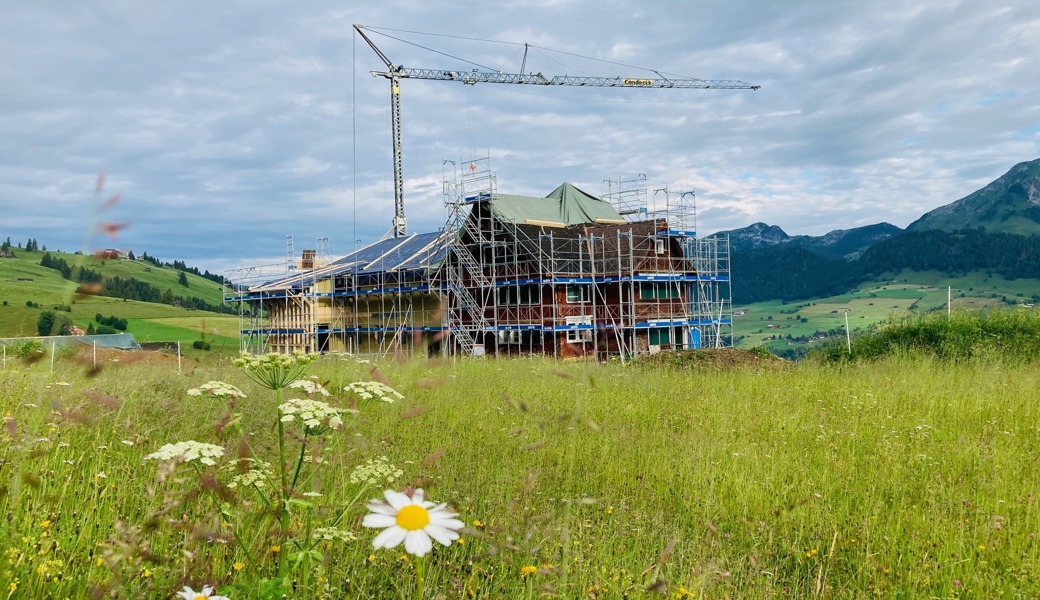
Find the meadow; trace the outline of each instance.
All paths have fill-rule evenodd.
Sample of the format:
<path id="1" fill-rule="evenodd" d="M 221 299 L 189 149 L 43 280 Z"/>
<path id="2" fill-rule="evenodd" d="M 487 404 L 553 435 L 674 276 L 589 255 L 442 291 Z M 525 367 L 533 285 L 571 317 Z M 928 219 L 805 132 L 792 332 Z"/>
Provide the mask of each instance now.
<path id="1" fill-rule="evenodd" d="M 187 364 L 180 375 L 168 356 L 111 352 L 100 369 L 66 354 L 50 372 L 49 360 L 8 361 L 0 376 L 5 431 L 0 436 L 2 580 L 11 598 L 169 598 L 180 589 L 210 586 L 230 598 L 1040 598 L 1040 514 L 1036 465 L 1040 451 L 1040 411 L 1035 400 L 1040 369 L 1034 362 L 952 361 L 907 354 L 861 364 L 757 361 L 728 368 L 677 369 L 535 360 L 393 361 L 375 364 L 351 356 L 326 356 L 304 366 L 304 376 L 332 392 L 322 400 L 345 411 L 343 428 L 292 429 L 276 408 L 283 398 L 308 397 L 300 388 L 272 392 L 225 359 Z M 374 549 L 375 530 L 361 526 L 367 500 L 419 486 L 430 500 L 446 503 L 465 524 L 460 539 L 418 558 L 399 547 Z M 212 460 L 163 461 L 154 456 L 166 444 L 190 440 L 212 444 L 223 452 Z M 404 396 L 393 402 L 367 402 L 343 389 L 354 381 L 384 380 Z M 281 492 L 240 480 L 262 463 L 276 489 L 280 459 L 292 477 Z M 211 380 L 236 385 L 245 398 L 187 394 Z"/>
<path id="2" fill-rule="evenodd" d="M 988 310 L 1015 304 L 1030 304 L 1037 287 L 1037 280 L 1007 280 L 997 275 L 979 271 L 957 276 L 936 272 L 907 270 L 888 274 L 877 281 L 861 283 L 857 288 L 847 293 L 829 297 L 792 301 L 775 300 L 734 306 L 734 331 L 737 346 L 746 350 L 763 346 L 773 353 L 787 357 L 798 356 L 830 343 L 826 333 L 845 335 L 845 314 L 848 310 L 848 326 L 853 336 L 862 335 L 889 321 L 936 312 L 947 312 L 948 292 L 953 312 Z"/>

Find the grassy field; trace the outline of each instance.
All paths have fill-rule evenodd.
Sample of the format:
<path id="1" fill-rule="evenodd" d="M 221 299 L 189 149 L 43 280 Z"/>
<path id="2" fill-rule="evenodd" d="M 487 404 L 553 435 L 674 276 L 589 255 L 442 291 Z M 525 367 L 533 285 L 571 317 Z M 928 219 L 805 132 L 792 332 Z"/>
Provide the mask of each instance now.
<path id="1" fill-rule="evenodd" d="M 881 281 L 863 284 L 856 290 L 847 294 L 798 302 L 770 301 L 735 307 L 734 326 L 737 347 L 748 349 L 761 346 L 778 355 L 797 355 L 818 345 L 820 336 L 829 332 L 845 335 L 845 311 L 849 313 L 849 328 L 853 336 L 863 334 L 878 324 L 910 315 L 947 310 L 948 287 L 952 288 L 952 311 L 983 309 L 1006 306 L 1005 298 L 1012 302 L 1029 302 L 1032 296 L 1040 292 L 1040 282 L 1033 280 L 1009 281 L 982 273 L 971 273 L 963 277 L 951 278 L 932 272 L 899 272 Z"/>
<path id="2" fill-rule="evenodd" d="M 190 343 L 203 337 L 215 347 L 228 348 L 235 354 L 238 346 L 237 318 L 167 305 L 126 300 L 101 296 L 76 294 L 77 284 L 63 279 L 57 271 L 38 265 L 43 253 L 15 249 L 16 259 L 0 259 L 0 338 L 37 336 L 37 322 L 42 312 L 66 305 L 72 310 L 55 313 L 66 316 L 85 330 L 98 314 L 128 319 L 128 330 L 139 342 L 180 341 L 186 352 L 191 353 Z M 198 297 L 217 305 L 223 300 L 220 285 L 190 273 L 185 275 L 190 285 L 186 288 L 177 282 L 180 272 L 169 267 L 161 268 L 141 261 L 101 260 L 96 257 L 52 252 L 72 265 L 82 265 L 102 273 L 106 277 L 136 278 L 162 290 L 171 289 L 175 295 Z"/>
<path id="3" fill-rule="evenodd" d="M 279 437 L 276 396 L 227 363 L 189 363 L 178 376 L 175 363 L 156 355 L 113 354 L 101 372 L 89 372 L 73 358 L 60 359 L 53 375 L 47 362 L 9 362 L 0 374 L 0 395 L 6 420 L 0 469 L 4 582 L 18 598 L 109 597 L 167 598 L 184 586 L 215 585 L 230 598 L 314 598 L 1035 598 L 1040 597 L 1040 477 L 1040 408 L 1035 401 L 1040 366 L 992 360 L 954 363 L 913 356 L 831 367 L 813 363 L 748 362 L 744 367 L 695 371 L 526 359 L 367 364 L 347 356 L 326 356 L 306 368 L 333 393 L 323 400 L 341 408 L 358 405 L 342 388 L 355 380 L 384 379 L 405 396 L 392 404 L 372 402 L 340 431 Z M 366 500 L 409 486 L 423 487 L 430 499 L 448 504 L 466 524 L 461 540 L 419 559 L 398 548 L 373 549 L 374 530 L 360 526 Z M 240 473 L 228 461 L 248 456 L 305 467 L 284 512 L 250 489 L 228 487 Z M 227 451 L 213 466 L 144 460 L 165 444 L 185 440 L 214 443 Z M 403 472 L 387 486 L 351 482 L 355 467 L 381 456 Z M 248 395 L 233 404 L 185 393 L 210 379 L 231 382 Z M 310 534 L 334 521 L 341 535 L 318 541 Z"/>

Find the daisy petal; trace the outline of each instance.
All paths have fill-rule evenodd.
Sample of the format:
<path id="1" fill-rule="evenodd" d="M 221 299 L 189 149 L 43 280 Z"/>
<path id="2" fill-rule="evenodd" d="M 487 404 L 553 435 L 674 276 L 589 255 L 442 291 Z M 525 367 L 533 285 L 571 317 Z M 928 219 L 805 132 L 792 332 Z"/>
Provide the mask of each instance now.
<path id="1" fill-rule="evenodd" d="M 405 538 L 405 547 L 406 551 L 416 556 L 423 556 L 432 550 L 432 542 L 429 536 L 423 529 L 408 532 Z"/>
<path id="2" fill-rule="evenodd" d="M 459 538 L 459 534 L 455 531 L 431 523 L 424 528 L 424 530 L 427 534 L 440 543 L 445 546 L 451 545 L 451 542 Z"/>
<path id="3" fill-rule="evenodd" d="M 369 514 L 364 517 L 362 524 L 364 527 L 379 528 L 388 528 L 396 525 L 396 520 L 395 516 L 384 514 Z"/>
<path id="4" fill-rule="evenodd" d="M 368 510 L 374 513 L 393 516 L 396 515 L 397 510 L 384 502 L 374 501 L 367 504 Z"/>
<path id="5" fill-rule="evenodd" d="M 412 503 L 410 498 L 406 494 L 387 489 L 384 494 L 388 504 L 396 511 L 398 511 L 405 506 Z"/>
<path id="6" fill-rule="evenodd" d="M 403 529 L 395 525 L 386 529 L 379 533 L 373 541 L 373 546 L 377 548 L 392 548 L 398 545 L 405 540 L 407 532 Z"/>
<path id="7" fill-rule="evenodd" d="M 465 525 L 463 522 L 457 519 L 446 518 L 442 518 L 438 515 L 431 515 L 430 525 L 452 530 L 461 530 Z"/>

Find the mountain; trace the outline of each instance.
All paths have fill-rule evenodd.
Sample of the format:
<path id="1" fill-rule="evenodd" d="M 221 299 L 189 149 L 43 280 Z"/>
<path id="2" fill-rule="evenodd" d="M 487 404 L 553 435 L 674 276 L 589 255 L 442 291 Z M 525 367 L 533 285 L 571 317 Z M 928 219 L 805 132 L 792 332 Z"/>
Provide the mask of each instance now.
<path id="1" fill-rule="evenodd" d="M 888 223 L 882 223 L 846 230 L 834 230 L 822 236 L 789 236 L 779 227 L 760 223 L 756 223 L 744 228 L 716 233 L 709 237 L 730 236 L 730 253 L 737 254 L 764 248 L 789 247 L 802 248 L 817 255 L 830 259 L 841 259 L 854 257 L 872 246 L 901 234 L 903 230 Z"/>
<path id="2" fill-rule="evenodd" d="M 831 232 L 823 236 L 790 236 L 779 227 L 758 223 L 741 229 L 719 232 L 711 237 L 730 236 L 734 302 L 747 303 L 773 299 L 797 300 L 841 294 L 872 278 L 902 270 L 935 272 L 958 277 L 974 272 L 998 275 L 1009 280 L 1040 278 L 1040 159 L 1017 164 L 1004 175 L 973 194 L 927 213 L 904 230 L 887 223 Z"/>
<path id="3" fill-rule="evenodd" d="M 959 200 L 931 211 L 909 225 L 906 231 L 942 230 L 949 231 L 980 228 L 986 232 L 1025 235 L 1040 234 L 1040 158 L 1032 161 L 1017 164 L 1004 175 L 981 189 Z"/>

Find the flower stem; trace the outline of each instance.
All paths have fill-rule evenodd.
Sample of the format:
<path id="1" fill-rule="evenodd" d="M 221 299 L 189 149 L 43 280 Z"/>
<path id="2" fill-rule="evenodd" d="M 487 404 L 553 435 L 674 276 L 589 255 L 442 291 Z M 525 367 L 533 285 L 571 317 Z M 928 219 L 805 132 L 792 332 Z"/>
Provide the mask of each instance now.
<path id="1" fill-rule="evenodd" d="M 280 478 L 279 511 L 280 530 L 278 544 L 281 549 L 278 553 L 278 566 L 277 573 L 279 577 L 284 576 L 285 560 L 286 552 L 284 547 L 288 539 L 289 517 L 288 501 L 290 495 L 289 491 L 285 458 L 285 436 L 284 425 L 279 414 L 277 423 L 279 450 L 279 461 L 278 465 Z M 276 406 L 280 406 L 282 402 L 282 388 L 275 389 L 276 397 Z"/>
<path id="2" fill-rule="evenodd" d="M 420 600 L 424 597 L 425 575 L 425 567 L 426 557 L 417 557 L 415 561 L 416 571 L 415 570 L 416 576 L 415 599 Z"/>
<path id="3" fill-rule="evenodd" d="M 296 463 L 292 480 L 290 487 L 291 489 L 295 489 L 304 459 L 307 444 L 306 444 L 308 435 L 305 428 L 303 441 L 300 446 L 300 452 L 298 457 Z"/>

